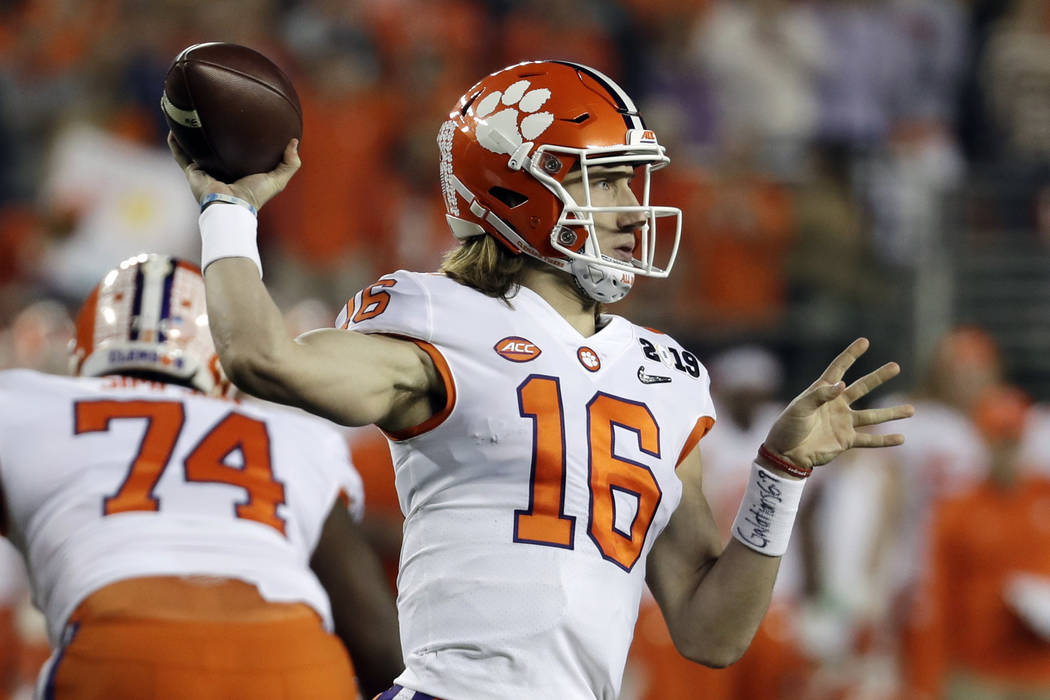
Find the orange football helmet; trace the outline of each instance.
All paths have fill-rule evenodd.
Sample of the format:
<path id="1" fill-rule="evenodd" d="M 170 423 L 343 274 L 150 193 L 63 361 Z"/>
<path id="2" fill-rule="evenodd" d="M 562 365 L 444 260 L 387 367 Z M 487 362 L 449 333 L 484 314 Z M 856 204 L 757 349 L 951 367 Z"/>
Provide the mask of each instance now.
<path id="1" fill-rule="evenodd" d="M 111 270 L 89 295 L 77 316 L 71 371 L 74 375 L 93 376 L 138 372 L 162 375 L 211 395 L 224 395 L 230 386 L 220 365 L 207 322 L 204 280 L 198 267 L 188 262 L 163 255 L 143 254 L 124 261 L 115 269 Z"/>
<path id="2" fill-rule="evenodd" d="M 667 277 L 675 260 L 681 231 L 681 211 L 675 207 L 652 206 L 649 201 L 651 172 L 670 163 L 664 149 L 643 122 L 629 96 L 607 76 L 583 65 L 560 61 L 537 61 L 512 65 L 481 80 L 463 95 L 439 131 L 440 175 L 449 226 L 459 240 L 487 233 L 515 253 L 524 253 L 571 273 L 587 294 L 599 301 L 616 301 L 628 292 L 635 276 Z M 624 165 L 635 167 L 639 206 L 591 206 L 588 168 Z M 633 260 L 625 261 L 604 255 L 598 244 L 593 215 L 598 212 L 637 213 L 646 221 L 637 233 Z M 674 217 L 674 237 L 666 260 L 655 262 L 657 218 Z M 562 185 L 568 172 L 580 168 L 587 201 L 577 202 Z"/>

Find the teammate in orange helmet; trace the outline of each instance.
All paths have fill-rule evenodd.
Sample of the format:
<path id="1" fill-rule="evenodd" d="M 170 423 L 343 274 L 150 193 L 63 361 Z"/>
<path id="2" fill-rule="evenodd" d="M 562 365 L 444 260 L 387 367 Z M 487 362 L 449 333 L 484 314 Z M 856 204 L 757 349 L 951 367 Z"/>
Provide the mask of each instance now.
<path id="1" fill-rule="evenodd" d="M 112 270 L 89 296 L 78 317 L 73 361 L 76 378 L 48 375 L 29 370 L 0 371 L 0 526 L 26 559 L 35 604 L 44 612 L 54 654 L 39 676 L 38 696 L 50 699 L 221 699 L 354 698 L 356 691 L 353 671 L 340 637 L 354 656 L 363 688 L 370 691 L 402 667 L 393 606 L 378 563 L 350 518 L 364 507 L 360 485 L 339 432 L 312 417 L 285 410 L 237 403 L 223 397 L 228 387 L 208 332 L 203 280 L 196 266 L 162 255 L 140 255 Z"/>
<path id="2" fill-rule="evenodd" d="M 854 411 L 849 405 L 898 372 L 892 362 L 846 386 L 841 378 L 869 343 L 854 341 L 781 415 L 764 442 L 728 546 L 724 547 L 700 488 L 701 461 L 697 444 L 714 422 L 706 371 L 696 356 L 670 337 L 607 313 L 602 306 L 626 296 L 636 276 L 665 277 L 670 273 L 679 240 L 681 211 L 649 202 L 650 176 L 670 160 L 626 93 L 607 76 L 580 64 L 543 60 L 514 65 L 485 77 L 465 93 L 439 130 L 440 176 L 451 232 L 460 241 L 436 275 L 397 271 L 351 297 L 333 327 L 290 339 L 261 279 L 254 212 L 280 191 L 300 166 L 294 140 L 276 170 L 226 184 L 208 177 L 169 141 L 202 208 L 203 263 L 217 349 L 234 382 L 249 393 L 295 405 L 349 426 L 375 423 L 388 435 L 405 522 L 397 599 L 406 668 L 382 699 L 616 698 L 643 587 L 648 584 L 664 613 L 679 652 L 712 667 L 730 664 L 744 652 L 763 615 L 806 475 L 848 448 L 899 444 L 902 436 L 859 433 L 855 427 L 907 417 L 910 406 Z"/>

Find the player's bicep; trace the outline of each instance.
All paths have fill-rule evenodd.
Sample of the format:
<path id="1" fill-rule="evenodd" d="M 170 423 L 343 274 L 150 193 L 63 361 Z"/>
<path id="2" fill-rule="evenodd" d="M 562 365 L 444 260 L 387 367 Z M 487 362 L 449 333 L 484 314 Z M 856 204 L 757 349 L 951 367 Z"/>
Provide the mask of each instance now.
<path id="1" fill-rule="evenodd" d="M 392 423 L 396 426 L 404 421 L 421 423 L 429 417 L 431 392 L 440 390 L 442 385 L 426 352 L 410 341 L 383 336 L 336 329 L 319 329 L 302 334 L 292 343 L 284 363 L 284 376 L 273 378 L 281 387 L 285 402 L 344 425 L 356 426 L 376 423 L 385 427 Z"/>
<path id="2" fill-rule="evenodd" d="M 699 447 L 694 447 L 676 470 L 683 488 L 681 501 L 664 530 L 654 544 L 647 561 L 647 582 L 666 619 L 671 619 L 692 595 L 701 580 L 717 559 L 722 549 L 721 535 L 701 488 L 702 467 Z"/>

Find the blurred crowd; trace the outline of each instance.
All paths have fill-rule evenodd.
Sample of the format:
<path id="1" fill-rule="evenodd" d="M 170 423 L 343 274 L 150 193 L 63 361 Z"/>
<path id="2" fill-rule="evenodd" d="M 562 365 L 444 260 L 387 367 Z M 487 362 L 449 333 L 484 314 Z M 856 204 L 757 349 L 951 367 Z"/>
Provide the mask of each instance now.
<path id="1" fill-rule="evenodd" d="M 529 58 L 559 58 L 590 64 L 623 84 L 672 156 L 672 165 L 654 178 L 654 201 L 684 209 L 682 248 L 670 280 L 643 280 L 613 311 L 672 333 L 696 351 L 712 372 L 720 423 L 704 443 L 705 487 L 717 519 L 728 531 L 753 454 L 778 407 L 857 334 L 873 339 L 870 368 L 894 358 L 905 368 L 898 387 L 919 409 L 890 465 L 858 455 L 813 481 L 772 610 L 748 656 L 730 670 L 710 671 L 679 664 L 655 608 L 644 606 L 623 698 L 790 698 L 989 697 L 1050 696 L 1050 498 L 1043 475 L 1050 474 L 1050 399 L 1011 385 L 1011 369 L 987 332 L 915 313 L 924 266 L 953 234 L 945 202 L 975 177 L 994 180 L 1012 206 L 986 206 L 977 218 L 990 230 L 1009 226 L 1050 242 L 1050 0 L 127 0 L 0 0 L 0 366 L 64 372 L 71 312 L 113 262 L 146 250 L 198 259 L 197 207 L 167 150 L 159 97 L 171 59 L 188 44 L 217 40 L 247 44 L 272 58 L 292 77 L 303 107 L 302 169 L 284 194 L 261 211 L 260 240 L 268 284 L 296 330 L 328 324 L 349 295 L 393 268 L 433 270 L 451 245 L 439 191 L 436 131 L 457 98 L 484 73 Z M 28 678 L 40 659 L 39 640 L 11 563 L 1 567 L 0 679 Z M 385 449 L 370 432 L 350 434 L 365 480 L 377 544 L 396 561 L 399 520 Z"/>
<path id="2" fill-rule="evenodd" d="M 219 3 L 190 0 L 8 0 L 0 4 L 0 228 L 0 318 L 10 318 L 30 301 L 47 296 L 70 306 L 114 260 L 149 248 L 195 258 L 194 207 L 164 146 L 166 128 L 158 103 L 165 72 L 179 50 L 197 41 L 226 40 L 253 46 L 275 60 L 295 81 L 304 110 L 303 168 L 286 193 L 263 211 L 262 234 L 268 277 L 284 303 L 314 297 L 337 309 L 350 293 L 392 268 L 431 269 L 453 241 L 446 231 L 437 181 L 436 129 L 460 94 L 482 73 L 526 58 L 553 57 L 588 63 L 623 83 L 672 155 L 673 165 L 656 179 L 657 197 L 686 211 L 683 248 L 670 284 L 642 280 L 623 310 L 708 350 L 749 338 L 769 342 L 786 359 L 790 377 L 811 375 L 809 358 L 864 332 L 892 339 L 879 347 L 890 357 L 913 350 L 913 279 L 946 227 L 944 201 L 969 175 L 990 172 L 1016 194 L 1012 206 L 981 212 L 984 226 L 1040 226 L 1050 140 L 1044 125 L 1050 82 L 1050 11 L 1045 0 L 474 0 L 241 0 Z"/>

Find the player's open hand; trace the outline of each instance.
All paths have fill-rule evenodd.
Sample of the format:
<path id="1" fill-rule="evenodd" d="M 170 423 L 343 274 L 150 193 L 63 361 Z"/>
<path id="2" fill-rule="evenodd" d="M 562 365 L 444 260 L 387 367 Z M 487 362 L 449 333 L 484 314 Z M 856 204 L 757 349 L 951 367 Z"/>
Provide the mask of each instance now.
<path id="1" fill-rule="evenodd" d="M 231 195 L 248 201 L 258 210 L 278 193 L 282 191 L 301 165 L 297 150 L 299 140 L 291 139 L 285 149 L 282 161 L 270 172 L 249 175 L 228 184 L 215 179 L 204 171 L 180 148 L 173 135 L 169 132 L 167 142 L 177 162 L 184 172 L 194 197 L 199 202 L 207 195 L 215 193 Z"/>
<path id="2" fill-rule="evenodd" d="M 882 447 L 902 444 L 904 435 L 858 432 L 857 427 L 874 425 L 909 417 L 914 413 L 913 407 L 907 404 L 884 408 L 853 410 L 850 405 L 887 380 L 897 375 L 901 368 L 892 361 L 846 386 L 842 379 L 846 372 L 869 347 L 868 339 L 860 338 L 851 343 L 828 367 L 820 377 L 785 408 L 771 429 L 765 443 L 767 448 L 782 455 L 799 467 L 811 467 L 825 464 L 852 447 Z"/>

